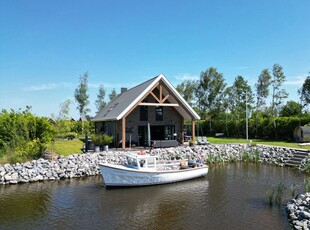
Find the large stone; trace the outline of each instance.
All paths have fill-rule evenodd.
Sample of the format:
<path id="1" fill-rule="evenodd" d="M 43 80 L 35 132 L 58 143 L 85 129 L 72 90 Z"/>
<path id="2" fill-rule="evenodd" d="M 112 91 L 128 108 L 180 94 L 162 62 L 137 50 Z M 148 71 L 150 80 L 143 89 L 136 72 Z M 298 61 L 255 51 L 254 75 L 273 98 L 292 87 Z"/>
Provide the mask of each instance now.
<path id="1" fill-rule="evenodd" d="M 6 171 L 0 171 L 0 176 L 2 176 L 3 177 L 6 173 Z"/>
<path id="2" fill-rule="evenodd" d="M 47 172 L 46 175 L 46 177 L 50 178 L 50 176 L 51 178 L 53 174 L 51 172 Z"/>
<path id="3" fill-rule="evenodd" d="M 10 172 L 14 170 L 14 169 L 11 165 L 7 163 L 7 164 L 4 165 L 4 168 L 6 172 Z"/>
<path id="4" fill-rule="evenodd" d="M 12 180 L 12 176 L 10 174 L 6 174 L 4 177 L 5 181 L 9 181 Z"/>
<path id="5" fill-rule="evenodd" d="M 18 173 L 14 172 L 16 173 L 14 173 L 11 175 L 11 179 L 14 181 L 18 181 L 19 180 L 19 176 Z"/>
<path id="6" fill-rule="evenodd" d="M 299 214 L 299 215 L 301 218 L 302 219 L 310 219 L 310 213 L 305 211 L 301 211 Z"/>

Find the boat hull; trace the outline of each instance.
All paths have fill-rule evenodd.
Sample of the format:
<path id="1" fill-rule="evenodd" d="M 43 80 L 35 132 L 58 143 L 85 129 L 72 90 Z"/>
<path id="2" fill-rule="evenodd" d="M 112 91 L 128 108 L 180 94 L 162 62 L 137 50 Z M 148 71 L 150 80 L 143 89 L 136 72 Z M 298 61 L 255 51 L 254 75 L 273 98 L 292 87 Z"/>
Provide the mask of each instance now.
<path id="1" fill-rule="evenodd" d="M 202 177 L 207 175 L 208 171 L 208 166 L 205 166 L 193 168 L 189 168 L 180 170 L 158 171 L 146 171 L 127 168 L 116 165 L 104 164 L 99 164 L 102 176 L 106 187 L 117 187 L 140 186 L 145 186 L 163 184 L 178 182 L 197 178 Z"/>

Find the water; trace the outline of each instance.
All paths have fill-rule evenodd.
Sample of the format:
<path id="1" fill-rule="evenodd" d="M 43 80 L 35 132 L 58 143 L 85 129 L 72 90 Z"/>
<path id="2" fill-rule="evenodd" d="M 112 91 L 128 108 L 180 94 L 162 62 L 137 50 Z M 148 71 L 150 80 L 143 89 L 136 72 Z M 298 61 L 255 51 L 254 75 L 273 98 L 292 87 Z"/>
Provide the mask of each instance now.
<path id="1" fill-rule="evenodd" d="M 264 201 L 266 190 L 283 182 L 287 188 L 283 196 L 283 204 L 291 198 L 289 186 L 294 182 L 301 186 L 299 192 L 303 192 L 303 186 L 304 175 L 292 169 L 265 165 L 243 164 L 231 164 L 210 168 L 207 177 L 195 180 L 173 184 L 148 187 L 106 190 L 102 182 L 101 176 L 59 181 L 0 186 L 0 229 L 252 229 L 290 229 L 286 219 L 284 206 L 274 205 L 270 208 Z"/>

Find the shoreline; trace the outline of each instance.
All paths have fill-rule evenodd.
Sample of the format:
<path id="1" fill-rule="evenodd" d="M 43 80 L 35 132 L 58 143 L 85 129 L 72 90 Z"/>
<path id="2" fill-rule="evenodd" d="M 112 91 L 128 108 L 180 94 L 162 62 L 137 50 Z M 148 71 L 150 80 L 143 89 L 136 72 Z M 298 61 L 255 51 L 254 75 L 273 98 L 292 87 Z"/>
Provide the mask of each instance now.
<path id="1" fill-rule="evenodd" d="M 103 163 L 110 162 L 115 164 L 120 163 L 120 158 L 123 151 L 116 150 L 105 152 L 92 152 L 75 154 L 68 156 L 61 156 L 52 160 L 48 160 L 41 158 L 30 162 L 0 165 L 0 185 L 24 183 L 48 180 L 53 180 L 73 178 L 96 175 L 100 174 L 98 163 Z M 235 144 L 215 145 L 197 145 L 192 147 L 186 146 L 181 146 L 170 148 L 156 148 L 152 150 L 152 154 L 156 155 L 160 159 L 168 159 L 172 158 L 197 160 L 200 156 L 206 162 L 211 163 L 249 161 L 257 159 L 260 163 L 266 163 L 283 167 L 293 155 L 294 149 L 288 149 L 283 147 L 263 146 L 256 146 L 252 147 L 246 144 Z M 257 158 L 259 155 L 259 160 Z"/>
<path id="2" fill-rule="evenodd" d="M 51 181 L 55 180 L 76 178 L 88 176 L 92 176 L 100 174 L 100 170 L 98 164 L 107 162 L 116 164 L 120 162 L 123 151 L 116 150 L 105 152 L 96 152 L 76 154 L 64 157 L 60 156 L 56 159 L 52 160 L 48 160 L 41 158 L 30 162 L 0 165 L 0 186 L 10 185 L 14 186 L 14 184 L 42 181 Z M 201 156 L 204 162 L 210 162 L 209 164 L 225 162 L 227 163 L 232 162 L 252 161 L 269 164 L 282 167 L 289 161 L 296 149 L 291 149 L 283 147 L 267 146 L 260 145 L 252 146 L 245 144 L 230 144 L 220 145 L 210 144 L 212 145 L 181 146 L 170 148 L 156 148 L 152 150 L 152 154 L 163 160 L 172 158 L 197 160 Z M 288 221 L 292 224 L 295 229 L 310 229 L 310 193 L 298 194 L 298 196 L 287 203 L 286 208 L 288 215 Z M 302 162 L 298 169 L 303 168 Z"/>

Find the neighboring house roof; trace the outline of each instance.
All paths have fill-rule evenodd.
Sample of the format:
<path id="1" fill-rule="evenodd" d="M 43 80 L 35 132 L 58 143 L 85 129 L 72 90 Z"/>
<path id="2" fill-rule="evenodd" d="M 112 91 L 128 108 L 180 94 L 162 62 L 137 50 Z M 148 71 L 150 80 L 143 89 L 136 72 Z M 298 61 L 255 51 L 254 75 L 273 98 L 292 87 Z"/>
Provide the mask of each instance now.
<path id="1" fill-rule="evenodd" d="M 294 129 L 296 130 L 302 130 L 304 135 L 306 134 L 310 134 L 310 127 L 308 126 L 299 126 Z"/>
<path id="2" fill-rule="evenodd" d="M 168 89 L 162 92 L 165 94 L 170 94 L 169 101 L 171 103 L 178 103 L 180 106 L 173 107 L 184 117 L 182 118 L 190 120 L 192 119 L 196 120 L 200 119 L 199 115 L 195 112 L 171 84 L 164 75 L 160 74 L 160 75 L 151 79 L 124 92 L 106 106 L 99 111 L 92 121 L 103 121 L 120 120 L 140 102 L 145 96 L 149 94 L 156 84 L 162 82 L 163 86 Z"/>

